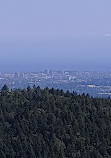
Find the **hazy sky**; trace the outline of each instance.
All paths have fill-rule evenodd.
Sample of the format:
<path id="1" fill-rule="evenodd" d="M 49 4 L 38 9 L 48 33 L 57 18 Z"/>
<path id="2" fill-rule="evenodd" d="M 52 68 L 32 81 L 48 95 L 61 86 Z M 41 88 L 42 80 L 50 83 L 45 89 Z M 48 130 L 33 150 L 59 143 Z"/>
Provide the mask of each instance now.
<path id="1" fill-rule="evenodd" d="M 85 70 L 111 70 L 111 0 L 4 0 L 0 2 L 0 71 L 33 71 L 47 69 L 62 69 Z"/>

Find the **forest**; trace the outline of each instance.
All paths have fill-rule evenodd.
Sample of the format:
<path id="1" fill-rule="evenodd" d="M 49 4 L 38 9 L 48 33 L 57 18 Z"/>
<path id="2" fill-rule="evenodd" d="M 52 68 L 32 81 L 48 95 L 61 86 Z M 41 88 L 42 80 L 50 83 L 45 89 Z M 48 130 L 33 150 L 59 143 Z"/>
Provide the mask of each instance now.
<path id="1" fill-rule="evenodd" d="M 20 89 L 10 90 L 5 84 L 0 93 L 0 158 L 111 158 L 111 98 L 94 98 L 88 95 L 83 94 L 79 96 L 76 92 L 70 93 L 69 91 L 65 92 L 62 90 L 52 88 L 50 89 L 46 87 L 44 90 L 39 87 L 33 86 L 33 88 L 28 87 L 25 89 Z"/>

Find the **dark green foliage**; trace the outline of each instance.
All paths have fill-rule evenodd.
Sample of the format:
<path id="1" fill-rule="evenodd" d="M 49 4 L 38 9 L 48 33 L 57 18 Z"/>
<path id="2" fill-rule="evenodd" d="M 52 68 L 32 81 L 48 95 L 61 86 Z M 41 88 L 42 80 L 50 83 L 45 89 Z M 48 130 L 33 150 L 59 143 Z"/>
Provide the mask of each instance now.
<path id="1" fill-rule="evenodd" d="M 34 86 L 33 88 L 27 87 L 27 90 L 9 90 L 6 84 L 2 89 L 0 95 L 0 158 L 111 158 L 111 100 L 109 97 L 108 99 L 92 98 L 88 95 L 78 95 L 73 92 L 72 94 L 68 91 L 64 93 L 62 90 L 57 90 L 45 88 L 44 90 Z"/>

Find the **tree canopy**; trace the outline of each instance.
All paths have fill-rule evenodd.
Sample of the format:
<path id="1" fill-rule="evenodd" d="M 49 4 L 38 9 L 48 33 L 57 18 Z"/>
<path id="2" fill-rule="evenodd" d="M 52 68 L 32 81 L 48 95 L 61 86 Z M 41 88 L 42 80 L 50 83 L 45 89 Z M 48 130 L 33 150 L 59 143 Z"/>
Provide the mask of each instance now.
<path id="1" fill-rule="evenodd" d="M 111 156 L 111 99 L 109 98 L 106 99 L 102 98 L 94 98 L 84 94 L 78 96 L 74 91 L 73 93 L 65 92 L 59 89 L 55 90 L 54 88 L 50 89 L 49 88 L 41 89 L 35 86 L 33 88 L 27 87 L 29 88 L 21 90 L 19 89 L 13 90 L 9 90 L 6 85 L 1 89 L 0 96 L 0 158 L 110 158 Z"/>

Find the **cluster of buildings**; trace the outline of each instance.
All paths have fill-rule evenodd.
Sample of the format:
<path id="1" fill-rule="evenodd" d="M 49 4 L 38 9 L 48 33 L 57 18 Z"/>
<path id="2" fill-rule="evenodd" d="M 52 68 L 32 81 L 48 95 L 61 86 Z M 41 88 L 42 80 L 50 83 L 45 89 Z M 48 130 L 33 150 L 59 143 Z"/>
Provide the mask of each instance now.
<path id="1" fill-rule="evenodd" d="M 88 93 L 93 96 L 103 96 L 107 97 L 107 96 L 111 95 L 111 73 L 109 72 L 87 72 L 89 71 L 82 72 L 66 70 L 67 71 L 58 71 L 46 70 L 45 71 L 26 73 L 17 73 L 19 72 L 13 73 L 0 73 L 0 88 L 2 88 L 4 84 L 7 84 L 8 87 L 12 89 L 19 88 L 25 88 L 28 86 L 32 87 L 34 85 L 39 86 L 42 88 L 49 87 L 49 88 L 53 87 L 57 89 L 62 89 L 65 91 L 69 90 L 71 92 L 75 91 L 76 92 L 80 94 L 83 93 Z"/>

